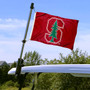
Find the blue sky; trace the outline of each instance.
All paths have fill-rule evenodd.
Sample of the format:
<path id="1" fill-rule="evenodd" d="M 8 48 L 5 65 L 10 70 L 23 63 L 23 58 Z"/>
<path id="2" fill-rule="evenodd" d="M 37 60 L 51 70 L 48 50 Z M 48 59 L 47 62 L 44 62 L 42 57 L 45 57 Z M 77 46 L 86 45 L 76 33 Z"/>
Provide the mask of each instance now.
<path id="1" fill-rule="evenodd" d="M 90 36 L 90 0 L 1 0 L 0 3 L 0 60 L 4 60 L 8 62 L 12 62 L 17 61 L 20 55 L 21 47 L 22 43 L 20 42 L 23 40 L 25 31 L 28 18 L 30 9 L 30 5 L 33 1 L 35 7 L 32 14 L 31 22 L 30 27 L 28 33 L 27 40 L 28 40 L 25 46 L 24 52 L 23 55 L 24 57 L 24 53 L 30 51 L 36 51 L 41 55 L 43 59 L 46 58 L 50 59 L 59 58 L 59 53 L 63 53 L 65 56 L 71 53 L 71 49 L 70 51 L 69 49 L 56 46 L 48 45 L 37 42 L 31 42 L 29 39 L 32 26 L 33 19 L 34 15 L 34 13 L 38 11 L 39 12 L 45 12 L 54 15 L 66 18 L 75 19 L 79 20 L 77 35 L 75 40 L 74 49 L 78 48 L 84 52 L 85 50 L 90 56 L 90 42 L 89 44 Z"/>

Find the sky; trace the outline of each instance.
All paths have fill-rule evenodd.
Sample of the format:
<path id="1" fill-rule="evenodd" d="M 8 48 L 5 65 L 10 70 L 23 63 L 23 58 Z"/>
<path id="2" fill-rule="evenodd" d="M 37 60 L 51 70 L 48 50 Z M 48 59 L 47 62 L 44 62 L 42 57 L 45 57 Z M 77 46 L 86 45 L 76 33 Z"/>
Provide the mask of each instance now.
<path id="1" fill-rule="evenodd" d="M 23 40 L 25 32 L 28 19 L 30 10 L 30 7 L 31 3 L 34 3 L 34 10 L 33 8 L 31 19 L 29 28 L 27 37 L 27 41 L 24 48 L 23 56 L 23 58 L 25 53 L 30 51 L 34 51 L 38 52 L 41 56 L 42 60 L 43 59 L 47 58 L 48 60 L 55 59 L 53 58 L 59 59 L 59 54 L 61 53 L 66 56 L 71 53 L 71 50 L 66 48 L 51 45 L 47 45 L 39 42 L 31 41 L 29 39 L 32 27 L 32 25 L 34 17 L 35 12 L 44 12 L 49 14 L 58 16 L 66 18 L 79 20 L 78 29 L 77 28 L 77 33 L 74 46 L 74 50 L 76 50 L 76 48 L 78 48 L 84 52 L 86 51 L 88 54 L 89 56 L 90 54 L 90 41 L 89 43 L 90 37 L 90 0 L 0 0 L 0 61 L 5 61 L 9 63 L 11 63 L 15 61 L 17 61 L 20 56 L 21 51 L 22 43 L 21 41 Z"/>

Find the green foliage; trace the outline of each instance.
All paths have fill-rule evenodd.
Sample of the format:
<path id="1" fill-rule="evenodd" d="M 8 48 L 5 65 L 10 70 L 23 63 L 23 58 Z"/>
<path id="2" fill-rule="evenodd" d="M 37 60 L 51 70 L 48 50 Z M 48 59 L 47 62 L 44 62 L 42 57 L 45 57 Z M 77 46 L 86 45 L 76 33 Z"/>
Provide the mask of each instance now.
<path id="1" fill-rule="evenodd" d="M 25 87 L 30 86 L 30 82 L 31 84 L 33 77 L 34 79 L 34 75 L 32 74 L 27 74 L 25 81 Z"/>
<path id="2" fill-rule="evenodd" d="M 33 65 L 40 65 L 40 58 L 41 56 L 35 51 L 33 52 L 29 52 L 27 53 L 26 51 L 24 58 L 24 59 L 26 62 L 25 61 L 26 65 L 26 66 Z"/>
<path id="3" fill-rule="evenodd" d="M 9 80 L 8 72 L 10 68 L 9 65 L 2 65 L 4 66 L 0 67 L 0 84 L 4 84 L 3 83 Z"/>
<path id="4" fill-rule="evenodd" d="M 44 73 L 43 75 L 42 73 L 38 79 L 38 84 L 36 86 L 36 90 L 89 90 L 90 88 L 90 78 L 76 77 L 75 77 L 70 74 L 66 73 L 67 74 L 63 73 L 65 74 L 61 73 L 52 73 L 54 74 L 48 73 Z M 90 58 L 85 51 L 84 54 L 81 50 L 80 52 L 79 49 L 75 49 L 77 50 L 71 52 L 71 54 L 69 54 L 69 55 L 65 57 L 61 54 L 60 55 L 60 59 L 58 60 L 56 59 L 49 61 L 46 60 L 45 62 L 49 62 L 46 64 L 87 64 L 89 62 Z"/>
<path id="5" fill-rule="evenodd" d="M 4 84 L 1 88 L 0 86 L 0 90 L 18 90 L 18 88 L 16 87 L 5 87 Z M 22 90 L 31 90 L 31 88 L 29 87 L 24 87 L 26 88 L 22 88 Z"/>
<path id="6" fill-rule="evenodd" d="M 39 77 L 35 77 L 37 74 L 28 74 L 26 77 L 25 84 L 24 82 L 24 87 L 30 87 L 26 89 L 21 89 L 24 90 L 30 90 L 30 89 L 32 86 L 32 81 L 34 78 L 36 79 L 35 86 L 35 90 L 89 90 L 90 88 L 90 78 L 79 77 L 75 77 L 70 74 L 66 73 L 41 73 Z M 66 57 L 61 54 L 60 55 L 59 59 L 57 60 L 58 59 L 51 60 L 49 61 L 48 59 L 44 59 L 44 60 L 40 58 L 40 55 L 36 52 L 31 52 L 25 53 L 24 60 L 25 58 L 25 64 L 28 65 L 36 65 L 45 64 L 43 65 L 52 64 L 90 64 L 90 55 L 89 57 L 85 51 L 84 53 L 78 49 L 74 50 L 76 51 L 73 51 L 67 56 Z M 14 77 L 10 75 L 8 77 L 7 73 L 10 68 L 11 67 L 6 66 L 2 68 L 0 68 L 0 84 L 5 83 L 1 88 L 0 86 L 0 90 L 6 90 L 10 90 L 10 88 L 8 89 L 6 89 L 6 87 L 15 86 L 13 87 L 18 87 L 18 83 L 16 82 L 16 78 L 14 78 Z M 14 61 L 14 64 L 11 66 L 14 67 L 16 65 Z M 18 90 L 17 88 L 13 89 L 12 87 L 11 90 L 17 90 Z M 3 89 L 2 88 L 3 86 Z"/>
<path id="7" fill-rule="evenodd" d="M 16 82 L 13 84 L 15 85 L 13 86 L 18 88 L 19 86 L 18 82 Z"/>
<path id="8" fill-rule="evenodd" d="M 24 58 L 24 59 L 25 63 L 24 61 L 25 66 L 36 65 L 40 65 L 42 63 L 41 56 L 35 51 L 33 52 L 29 52 L 27 53 L 26 51 Z M 32 81 L 34 77 L 34 74 L 28 74 L 26 77 L 26 79 L 24 83 L 24 86 L 29 86 Z"/>
<path id="9" fill-rule="evenodd" d="M 41 66 L 42 65 L 46 65 L 49 64 L 48 58 L 47 60 L 45 57 L 44 61 L 42 58 L 40 61 Z"/>
<path id="10" fill-rule="evenodd" d="M 11 68 L 17 67 L 16 66 L 16 64 L 18 63 L 14 62 L 11 66 Z"/>
<path id="11" fill-rule="evenodd" d="M 61 64 L 63 63 L 59 60 L 55 59 L 53 60 L 51 60 L 47 63 L 50 64 Z"/>
<path id="12" fill-rule="evenodd" d="M 14 86 L 14 82 L 11 80 L 9 81 L 8 81 L 4 84 L 9 87 L 10 86 Z"/>
<path id="13" fill-rule="evenodd" d="M 78 50 L 80 49 L 76 49 L 76 50 L 71 52 L 71 54 L 69 54 L 69 55 L 65 57 L 61 54 L 60 55 L 60 59 L 62 63 L 69 64 L 86 64 L 88 61 L 88 56 L 86 52 L 82 53 L 83 52 Z"/>
<path id="14" fill-rule="evenodd" d="M 90 87 L 90 85 L 87 83 L 90 83 L 90 78 L 86 78 L 80 77 L 82 78 L 78 77 L 75 77 L 70 74 L 66 74 L 68 73 L 64 74 L 66 73 L 62 74 L 54 74 L 56 75 L 52 78 L 54 78 L 53 83 L 51 87 L 51 90 L 53 89 L 54 90 L 88 90 Z M 62 64 L 87 64 L 88 63 L 88 59 L 89 61 L 90 59 L 86 52 L 85 53 L 81 53 L 83 52 L 78 50 L 80 49 L 77 49 L 74 51 L 69 55 L 65 57 L 61 54 L 60 55 L 60 59 Z"/>
<path id="15" fill-rule="evenodd" d="M 50 86 L 51 87 L 53 81 L 52 80 L 52 74 L 46 73 L 42 73 L 38 79 L 36 87 L 36 90 L 50 90 Z"/>

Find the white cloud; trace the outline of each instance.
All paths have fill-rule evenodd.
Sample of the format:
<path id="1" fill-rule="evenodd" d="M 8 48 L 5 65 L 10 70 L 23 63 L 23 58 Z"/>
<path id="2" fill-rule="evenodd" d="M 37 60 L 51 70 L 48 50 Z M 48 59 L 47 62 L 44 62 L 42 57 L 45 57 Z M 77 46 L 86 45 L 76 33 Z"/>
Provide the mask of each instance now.
<path id="1" fill-rule="evenodd" d="M 0 41 L 0 60 L 7 60 L 5 61 L 10 62 L 17 61 L 17 59 L 18 59 L 21 47 L 21 43 L 17 41 Z"/>
<path id="2" fill-rule="evenodd" d="M 90 39 L 90 32 L 87 33 L 89 34 L 80 34 L 77 39 L 75 43 L 75 49 L 78 48 L 83 51 L 85 52 L 86 51 L 89 55 L 90 53 L 90 41 L 89 43 Z"/>
<path id="3" fill-rule="evenodd" d="M 17 39 L 15 38 L 19 39 L 21 39 L 19 38 L 23 39 L 26 28 L 27 22 L 26 20 L 12 19 L 13 18 L 3 19 L 0 18 L 0 37 L 3 36 L 1 37 L 8 39 L 6 38 L 10 39 L 14 39 L 12 38 Z M 29 27 L 30 30 L 31 27 L 32 25 L 32 19 Z M 30 33 L 30 31 L 29 29 L 29 33 Z"/>
<path id="4" fill-rule="evenodd" d="M 8 18 L 10 19 L 0 19 L 0 60 L 7 60 L 5 61 L 10 62 L 17 61 L 17 60 L 19 57 L 21 49 L 21 45 L 22 43 L 21 42 L 23 39 L 26 27 L 26 25 L 27 21 L 25 20 L 14 19 Z"/>
<path id="5" fill-rule="evenodd" d="M 15 30 L 19 28 L 25 28 L 26 26 L 27 21 L 26 20 L 22 20 L 7 18 L 9 19 L 0 19 L 0 30 Z"/>
<path id="6" fill-rule="evenodd" d="M 89 55 L 90 53 L 90 42 L 89 44 L 90 40 L 89 42 L 90 38 L 90 23 L 82 23 L 80 22 L 78 26 L 77 34 L 75 44 L 75 48 L 74 49 L 78 48 L 83 51 L 86 51 Z"/>

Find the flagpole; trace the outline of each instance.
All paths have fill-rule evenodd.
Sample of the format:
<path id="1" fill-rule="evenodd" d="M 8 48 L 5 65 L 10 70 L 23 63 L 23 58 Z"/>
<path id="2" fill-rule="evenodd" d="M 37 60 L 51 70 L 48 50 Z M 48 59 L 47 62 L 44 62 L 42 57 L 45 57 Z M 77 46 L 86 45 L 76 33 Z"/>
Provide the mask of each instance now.
<path id="1" fill-rule="evenodd" d="M 15 74 L 16 75 L 19 80 L 20 78 L 21 68 L 23 65 L 23 61 L 22 57 L 24 48 L 26 41 L 26 39 L 27 35 L 30 22 L 32 11 L 33 8 L 34 10 L 34 3 L 31 3 L 30 11 L 28 20 L 25 33 L 24 39 L 22 41 L 22 46 L 21 50 L 20 57 L 18 60 Z M 21 90 L 21 86 L 20 84 L 19 90 Z"/>
<path id="2" fill-rule="evenodd" d="M 21 50 L 20 57 L 18 60 L 18 62 L 16 70 L 16 75 L 19 75 L 21 71 L 21 67 L 23 63 L 22 56 L 24 48 L 26 41 L 27 34 L 28 30 L 31 17 L 32 11 L 32 10 L 34 7 L 34 3 L 31 3 L 31 7 L 29 8 L 31 8 L 28 21 L 25 34 L 24 39 L 22 42 L 23 43 L 22 46 Z"/>

